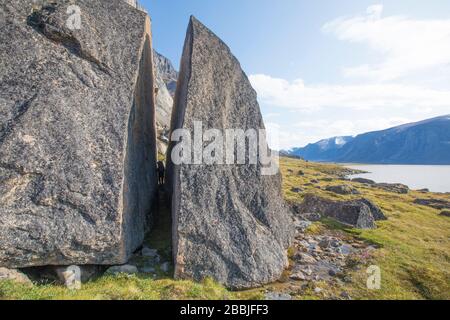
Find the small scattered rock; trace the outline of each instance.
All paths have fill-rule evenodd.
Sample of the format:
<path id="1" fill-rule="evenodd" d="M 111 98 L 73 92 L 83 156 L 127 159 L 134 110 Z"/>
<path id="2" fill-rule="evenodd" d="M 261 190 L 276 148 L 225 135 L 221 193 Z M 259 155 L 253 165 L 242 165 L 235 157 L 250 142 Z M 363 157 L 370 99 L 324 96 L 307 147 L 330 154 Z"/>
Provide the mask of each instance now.
<path id="1" fill-rule="evenodd" d="M 58 267 L 56 270 L 57 275 L 61 282 L 63 282 L 66 287 L 71 290 L 80 290 L 81 288 L 81 274 L 82 272 L 80 267 L 79 266 L 71 265 L 73 266 L 63 267 Z"/>
<path id="2" fill-rule="evenodd" d="M 155 273 L 156 271 L 154 267 L 148 266 L 146 266 L 142 268 L 139 270 L 143 273 Z"/>
<path id="3" fill-rule="evenodd" d="M 281 301 L 286 300 L 292 300 L 292 296 L 288 294 L 284 293 L 274 292 L 269 292 L 265 294 L 265 300 Z"/>
<path id="4" fill-rule="evenodd" d="M 320 182 L 316 179 L 312 179 L 310 182 L 314 184 L 316 184 Z"/>
<path id="5" fill-rule="evenodd" d="M 299 252 L 295 257 L 296 261 L 297 260 L 302 264 L 312 264 L 317 262 L 317 260 L 315 258 L 308 254 Z"/>
<path id="6" fill-rule="evenodd" d="M 345 276 L 344 276 L 342 280 L 346 283 L 351 283 L 353 280 L 351 276 L 347 275 Z"/>
<path id="7" fill-rule="evenodd" d="M 339 240 L 335 239 L 330 242 L 331 247 L 338 248 L 341 244 L 341 242 Z"/>
<path id="8" fill-rule="evenodd" d="M 336 250 L 339 254 L 346 255 L 350 254 L 352 251 L 352 250 L 351 246 L 347 245 L 346 246 L 345 244 L 341 246 L 336 249 Z"/>
<path id="9" fill-rule="evenodd" d="M 305 275 L 300 271 L 298 271 L 294 273 L 290 276 L 290 279 L 297 281 L 305 281 L 307 279 Z"/>
<path id="10" fill-rule="evenodd" d="M 321 220 L 322 217 L 321 216 L 319 213 L 303 213 L 302 216 L 305 219 L 309 221 L 314 222 Z"/>
<path id="11" fill-rule="evenodd" d="M 346 300 L 352 300 L 352 299 L 348 292 L 344 291 L 340 294 L 340 297 Z"/>
<path id="12" fill-rule="evenodd" d="M 373 185 L 377 182 L 374 181 L 369 179 L 361 178 L 355 178 L 350 181 L 355 182 L 356 182 L 364 184 Z"/>
<path id="13" fill-rule="evenodd" d="M 306 268 L 301 269 L 301 273 L 302 271 L 305 275 L 310 276 L 313 274 L 313 271 L 311 267 L 307 266 Z"/>
<path id="14" fill-rule="evenodd" d="M 335 186 L 327 186 L 325 190 L 331 192 L 342 195 L 359 194 L 360 194 L 360 192 L 350 186 L 346 185 L 339 185 Z"/>
<path id="15" fill-rule="evenodd" d="M 304 176 L 305 174 L 301 169 L 298 173 L 299 176 Z"/>
<path id="16" fill-rule="evenodd" d="M 295 193 L 299 193 L 303 192 L 303 189 L 294 187 L 290 189 L 292 190 L 291 191 Z"/>
<path id="17" fill-rule="evenodd" d="M 0 281 L 3 280 L 10 280 L 19 283 L 32 285 L 31 281 L 26 275 L 19 271 L 14 269 L 9 269 L 1 267 L 0 268 Z"/>
<path id="18" fill-rule="evenodd" d="M 304 232 L 310 225 L 311 227 L 312 222 L 310 221 L 300 220 L 296 219 L 294 222 L 296 229 L 302 232 Z"/>
<path id="19" fill-rule="evenodd" d="M 318 294 L 322 292 L 322 289 L 318 287 L 317 286 L 314 290 L 315 293 Z"/>
<path id="20" fill-rule="evenodd" d="M 160 267 L 163 272 L 165 273 L 169 272 L 170 268 L 170 263 L 168 262 L 164 262 Z"/>
<path id="21" fill-rule="evenodd" d="M 323 249 L 328 248 L 330 247 L 331 243 L 329 239 L 324 239 L 320 241 L 318 245 Z"/>
<path id="22" fill-rule="evenodd" d="M 132 265 L 123 265 L 119 266 L 113 266 L 108 269 L 107 269 L 106 273 L 111 274 L 117 274 L 121 273 L 128 274 L 134 274 L 138 273 L 138 269 L 136 266 Z"/>
<path id="23" fill-rule="evenodd" d="M 450 217 L 450 211 L 446 210 L 445 210 L 441 212 L 440 215 L 440 216 L 449 217 Z"/>
<path id="24" fill-rule="evenodd" d="M 441 199 L 418 199 L 414 200 L 414 203 L 417 204 L 434 208 L 435 209 L 441 210 L 446 209 L 450 209 L 450 201 L 445 200 Z"/>
<path id="25" fill-rule="evenodd" d="M 157 256 L 158 256 L 158 251 L 157 249 L 153 249 L 146 247 L 144 247 L 141 251 L 141 255 L 145 257 L 149 257 L 154 258 Z"/>
<path id="26" fill-rule="evenodd" d="M 401 194 L 408 194 L 409 190 L 409 187 L 403 184 L 398 184 L 400 183 L 395 184 L 383 183 L 376 183 L 374 186 L 384 190 L 390 192 Z"/>

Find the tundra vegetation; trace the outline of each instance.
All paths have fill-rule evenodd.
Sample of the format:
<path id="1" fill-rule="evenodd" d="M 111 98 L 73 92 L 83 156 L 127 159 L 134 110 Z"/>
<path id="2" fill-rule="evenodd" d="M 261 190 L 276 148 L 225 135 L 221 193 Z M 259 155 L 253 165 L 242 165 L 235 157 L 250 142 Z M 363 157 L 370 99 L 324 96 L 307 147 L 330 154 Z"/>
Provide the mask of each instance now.
<path id="1" fill-rule="evenodd" d="M 337 200 L 349 200 L 363 197 L 372 201 L 382 209 L 388 220 L 384 221 L 377 221 L 377 230 L 361 230 L 347 227 L 329 219 L 323 219 L 314 223 L 306 230 L 306 234 L 320 234 L 330 232 L 341 235 L 350 240 L 361 241 L 376 247 L 367 258 L 353 257 L 355 266 L 346 270 L 344 280 L 337 277 L 330 281 L 321 281 L 303 284 L 300 290 L 292 291 L 292 282 L 283 277 L 280 281 L 260 288 L 235 292 L 225 289 L 210 278 L 198 283 L 190 281 L 174 281 L 170 275 L 172 270 L 167 273 L 158 270 L 155 277 L 143 274 L 128 275 L 122 274 L 101 276 L 84 284 L 80 290 L 68 290 L 64 286 L 54 283 L 28 285 L 15 283 L 8 281 L 0 281 L 0 299 L 263 299 L 266 292 L 275 292 L 288 293 L 295 299 L 342 299 L 342 292 L 354 299 L 450 299 L 450 218 L 440 215 L 441 210 L 413 203 L 418 198 L 449 200 L 450 194 L 425 193 L 418 191 L 410 191 L 406 194 L 394 193 L 362 183 L 345 181 L 345 183 L 360 191 L 360 195 L 340 195 L 325 190 L 326 186 L 343 184 L 342 178 L 349 170 L 335 164 L 321 164 L 288 158 L 281 158 L 281 169 L 283 176 L 283 187 L 285 199 L 290 202 L 301 202 L 305 194 L 312 193 L 321 197 Z M 148 234 L 145 244 L 163 254 L 170 252 L 170 222 L 160 218 L 155 229 Z M 367 277 L 366 269 L 373 264 L 381 268 L 381 290 L 368 290 L 366 285 Z M 166 209 L 162 209 L 160 213 L 161 217 L 168 216 Z M 297 193 L 291 190 L 300 187 L 303 192 Z"/>

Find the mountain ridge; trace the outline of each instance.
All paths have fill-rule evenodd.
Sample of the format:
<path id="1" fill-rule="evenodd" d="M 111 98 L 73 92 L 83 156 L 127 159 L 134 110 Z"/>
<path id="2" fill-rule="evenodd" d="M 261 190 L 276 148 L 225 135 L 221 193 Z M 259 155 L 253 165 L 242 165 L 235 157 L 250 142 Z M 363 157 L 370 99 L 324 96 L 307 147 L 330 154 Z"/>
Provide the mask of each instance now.
<path id="1" fill-rule="evenodd" d="M 354 136 L 341 136 L 324 139 L 301 148 L 294 148 L 286 152 L 289 155 L 302 157 L 307 160 L 327 162 L 350 163 L 389 164 L 423 164 L 446 165 L 450 164 L 450 114 L 401 125 L 382 130 L 369 132 Z"/>

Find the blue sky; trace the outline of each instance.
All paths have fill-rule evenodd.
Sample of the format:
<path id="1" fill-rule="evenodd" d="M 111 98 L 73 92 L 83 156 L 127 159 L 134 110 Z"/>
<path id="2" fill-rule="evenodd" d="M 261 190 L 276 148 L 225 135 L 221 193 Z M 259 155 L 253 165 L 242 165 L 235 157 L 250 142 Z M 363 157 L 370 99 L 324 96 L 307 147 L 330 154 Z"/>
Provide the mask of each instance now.
<path id="1" fill-rule="evenodd" d="M 359 0 L 321 0 L 317 1 L 301 0 L 220 0 L 142 0 L 141 4 L 145 6 L 151 15 L 155 48 L 170 59 L 178 67 L 189 16 L 193 14 L 227 43 L 250 78 L 257 92 L 267 128 L 278 131 L 281 149 L 299 146 L 335 135 L 352 135 L 444 114 L 450 114 L 450 0 L 391 0 L 382 2 Z"/>

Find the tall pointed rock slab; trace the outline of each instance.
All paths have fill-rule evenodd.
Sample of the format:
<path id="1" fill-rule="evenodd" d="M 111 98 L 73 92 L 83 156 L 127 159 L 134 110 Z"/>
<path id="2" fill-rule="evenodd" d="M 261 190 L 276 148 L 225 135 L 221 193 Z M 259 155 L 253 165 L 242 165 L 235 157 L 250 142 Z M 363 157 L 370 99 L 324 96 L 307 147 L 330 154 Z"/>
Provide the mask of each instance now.
<path id="1" fill-rule="evenodd" d="M 71 1 L 60 1 L 35 8 L 33 0 L 11 0 L 0 3 L 0 42 L 0 59 L 2 63 L 0 70 L 0 267 L 23 267 L 45 265 L 96 264 L 124 264 L 134 250 L 142 244 L 146 227 L 151 220 L 152 197 L 156 188 L 155 166 L 156 160 L 152 49 L 149 16 L 120 0 L 101 1 L 79 0 L 70 9 Z"/>
<path id="2" fill-rule="evenodd" d="M 175 165 L 171 157 L 168 162 L 169 179 L 168 188 L 172 195 L 173 247 L 176 278 L 200 280 L 210 276 L 228 287 L 236 289 L 254 287 L 277 280 L 281 275 L 288 262 L 286 250 L 293 236 L 292 219 L 285 207 L 281 192 L 281 177 L 279 173 L 271 176 L 261 175 L 261 165 L 249 164 L 242 165 L 198 164 L 185 164 Z M 193 135 L 194 122 L 201 121 L 204 129 L 227 129 L 258 130 L 264 127 L 256 95 L 238 61 L 222 41 L 195 18 L 191 18 L 184 47 L 178 84 L 172 117 L 171 130 L 186 129 Z M 174 151 L 175 143 L 171 144 L 169 154 Z"/>

